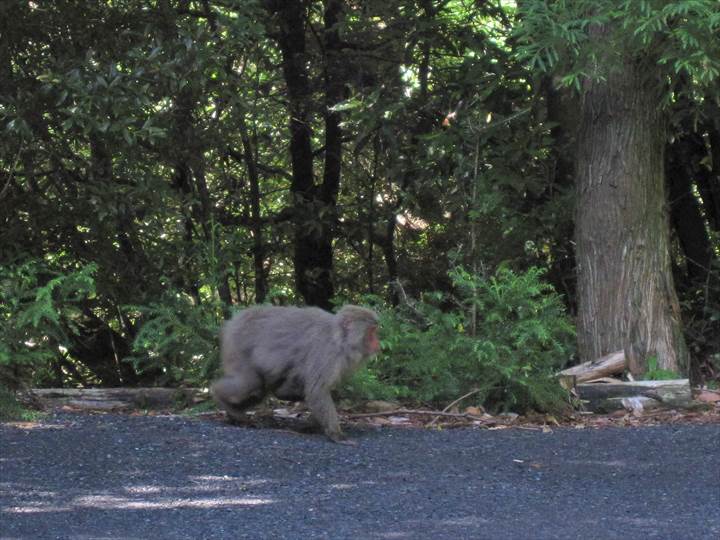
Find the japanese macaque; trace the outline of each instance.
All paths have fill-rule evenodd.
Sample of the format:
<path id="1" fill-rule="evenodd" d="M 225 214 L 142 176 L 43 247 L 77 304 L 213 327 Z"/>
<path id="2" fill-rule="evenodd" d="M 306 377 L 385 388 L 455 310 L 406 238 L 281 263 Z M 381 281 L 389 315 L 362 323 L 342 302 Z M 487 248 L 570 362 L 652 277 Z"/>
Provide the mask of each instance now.
<path id="1" fill-rule="evenodd" d="M 347 304 L 335 315 L 317 308 L 260 306 L 244 309 L 223 325 L 220 338 L 223 376 L 212 385 L 212 393 L 221 408 L 225 409 L 230 419 L 240 419 L 243 410 L 258 403 L 269 393 L 283 400 L 304 401 L 328 438 L 336 442 L 344 441 L 331 391 L 341 378 L 357 369 L 364 360 L 379 352 L 378 317 L 373 310 Z"/>

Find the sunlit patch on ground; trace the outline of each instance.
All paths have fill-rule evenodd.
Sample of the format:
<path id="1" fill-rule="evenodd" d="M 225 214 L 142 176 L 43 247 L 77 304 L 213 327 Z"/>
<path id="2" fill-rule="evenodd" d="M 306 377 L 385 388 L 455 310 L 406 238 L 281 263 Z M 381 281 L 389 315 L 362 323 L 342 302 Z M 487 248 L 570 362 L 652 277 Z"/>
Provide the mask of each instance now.
<path id="1" fill-rule="evenodd" d="M 19 421 L 17 422 L 5 422 L 4 425 L 6 426 L 24 430 L 53 429 L 65 429 L 67 426 L 60 424 L 55 424 L 44 422 Z"/>
<path id="2" fill-rule="evenodd" d="M 65 505 L 56 505 L 51 502 L 37 501 L 31 501 L 15 506 L 3 508 L 0 512 L 5 513 L 27 514 L 32 513 L 67 512 L 82 508 L 110 510 L 172 509 L 183 508 L 198 508 L 205 509 L 229 507 L 247 507 L 271 504 L 276 503 L 275 499 L 255 497 L 156 497 L 135 498 L 104 494 L 77 497 Z"/>
<path id="3" fill-rule="evenodd" d="M 72 506 L 107 509 L 160 509 L 183 508 L 216 508 L 232 506 L 253 506 L 271 504 L 276 502 L 272 499 L 250 497 L 174 498 L 137 499 L 110 495 L 95 495 L 75 498 Z"/>

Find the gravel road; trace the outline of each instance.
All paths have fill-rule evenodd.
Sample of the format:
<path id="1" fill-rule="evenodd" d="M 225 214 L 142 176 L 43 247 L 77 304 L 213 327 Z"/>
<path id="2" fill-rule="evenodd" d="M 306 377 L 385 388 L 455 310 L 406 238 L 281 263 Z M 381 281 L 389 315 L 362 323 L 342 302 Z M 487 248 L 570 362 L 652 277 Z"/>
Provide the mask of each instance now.
<path id="1" fill-rule="evenodd" d="M 36 426 L 0 424 L 0 538 L 5 539 L 240 539 L 349 539 L 674 539 L 683 540 L 720 538 L 720 425 L 676 425 L 636 428 L 573 429 L 559 428 L 550 433 L 513 429 L 496 431 L 464 429 L 441 431 L 368 428 L 350 433 L 358 443 L 356 447 L 328 443 L 322 436 L 235 427 L 213 420 L 168 416 L 83 415 L 63 413 L 51 416 Z"/>

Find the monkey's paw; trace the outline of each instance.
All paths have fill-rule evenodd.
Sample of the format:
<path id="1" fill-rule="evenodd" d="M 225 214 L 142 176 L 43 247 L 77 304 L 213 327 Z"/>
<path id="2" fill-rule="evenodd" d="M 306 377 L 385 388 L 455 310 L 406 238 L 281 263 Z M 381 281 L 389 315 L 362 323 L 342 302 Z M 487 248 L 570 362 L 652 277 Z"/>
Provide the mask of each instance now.
<path id="1" fill-rule="evenodd" d="M 334 442 L 345 445 L 350 446 L 356 446 L 358 445 L 357 441 L 351 439 L 343 438 L 345 439 L 335 440 Z"/>
<path id="2" fill-rule="evenodd" d="M 335 433 L 326 433 L 329 439 L 336 443 L 341 444 L 352 446 L 356 446 L 357 442 L 348 438 L 345 434 L 341 432 Z"/>

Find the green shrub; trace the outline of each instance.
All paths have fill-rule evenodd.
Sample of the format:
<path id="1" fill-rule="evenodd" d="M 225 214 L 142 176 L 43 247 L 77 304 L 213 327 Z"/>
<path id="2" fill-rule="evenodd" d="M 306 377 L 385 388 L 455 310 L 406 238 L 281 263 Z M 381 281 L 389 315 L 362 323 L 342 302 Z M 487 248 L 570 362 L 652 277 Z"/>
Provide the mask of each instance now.
<path id="1" fill-rule="evenodd" d="M 77 321 L 82 317 L 82 304 L 95 295 L 95 264 L 89 264 L 75 271 L 62 273 L 53 270 L 42 261 L 31 261 L 20 265 L 0 267 L 0 365 L 5 384 L 11 387 L 29 383 L 37 372 L 46 369 L 53 360 L 59 358 L 69 346 L 72 336 L 78 335 L 79 329 Z"/>
<path id="2" fill-rule="evenodd" d="M 167 292 L 161 301 L 145 306 L 126 306 L 140 324 L 140 329 L 133 343 L 133 354 L 126 360 L 132 362 L 139 373 L 148 368 L 156 369 L 160 368 L 164 374 L 161 384 L 174 385 L 178 384 L 199 385 L 204 384 L 213 377 L 218 366 L 218 332 L 222 319 L 222 311 L 219 304 L 210 302 L 197 306 L 188 295 L 177 292 Z"/>
<path id="3" fill-rule="evenodd" d="M 409 397 L 409 392 L 407 388 L 398 385 L 394 385 L 387 380 L 382 380 L 379 378 L 381 371 L 376 363 L 385 356 L 380 356 L 379 359 L 371 359 L 367 366 L 361 368 L 343 384 L 339 391 L 341 396 L 352 401 L 371 400 L 392 400 Z"/>
<path id="4" fill-rule="evenodd" d="M 26 414 L 25 410 L 15 397 L 15 393 L 1 385 L 0 386 L 0 421 L 11 421 L 20 420 L 24 418 Z"/>
<path id="5" fill-rule="evenodd" d="M 560 298 L 549 285 L 541 281 L 543 272 L 535 267 L 521 274 L 502 267 L 490 278 L 470 274 L 459 267 L 450 273 L 456 292 L 453 297 L 436 293 L 426 295 L 424 301 L 383 312 L 381 318 L 382 354 L 369 363 L 367 372 L 360 372 L 345 388 L 349 393 L 369 390 L 369 397 L 397 397 L 440 405 L 477 389 L 470 402 L 481 404 L 493 410 L 554 410 L 566 402 L 566 396 L 553 375 L 573 353 L 574 330 Z M 476 315 L 475 332 L 472 325 L 473 311 Z"/>
<path id="6" fill-rule="evenodd" d="M 656 356 L 650 356 L 647 361 L 647 370 L 642 378 L 644 380 L 658 381 L 665 380 L 673 380 L 682 378 L 679 374 L 673 371 L 664 369 L 658 367 L 658 360 Z"/>

